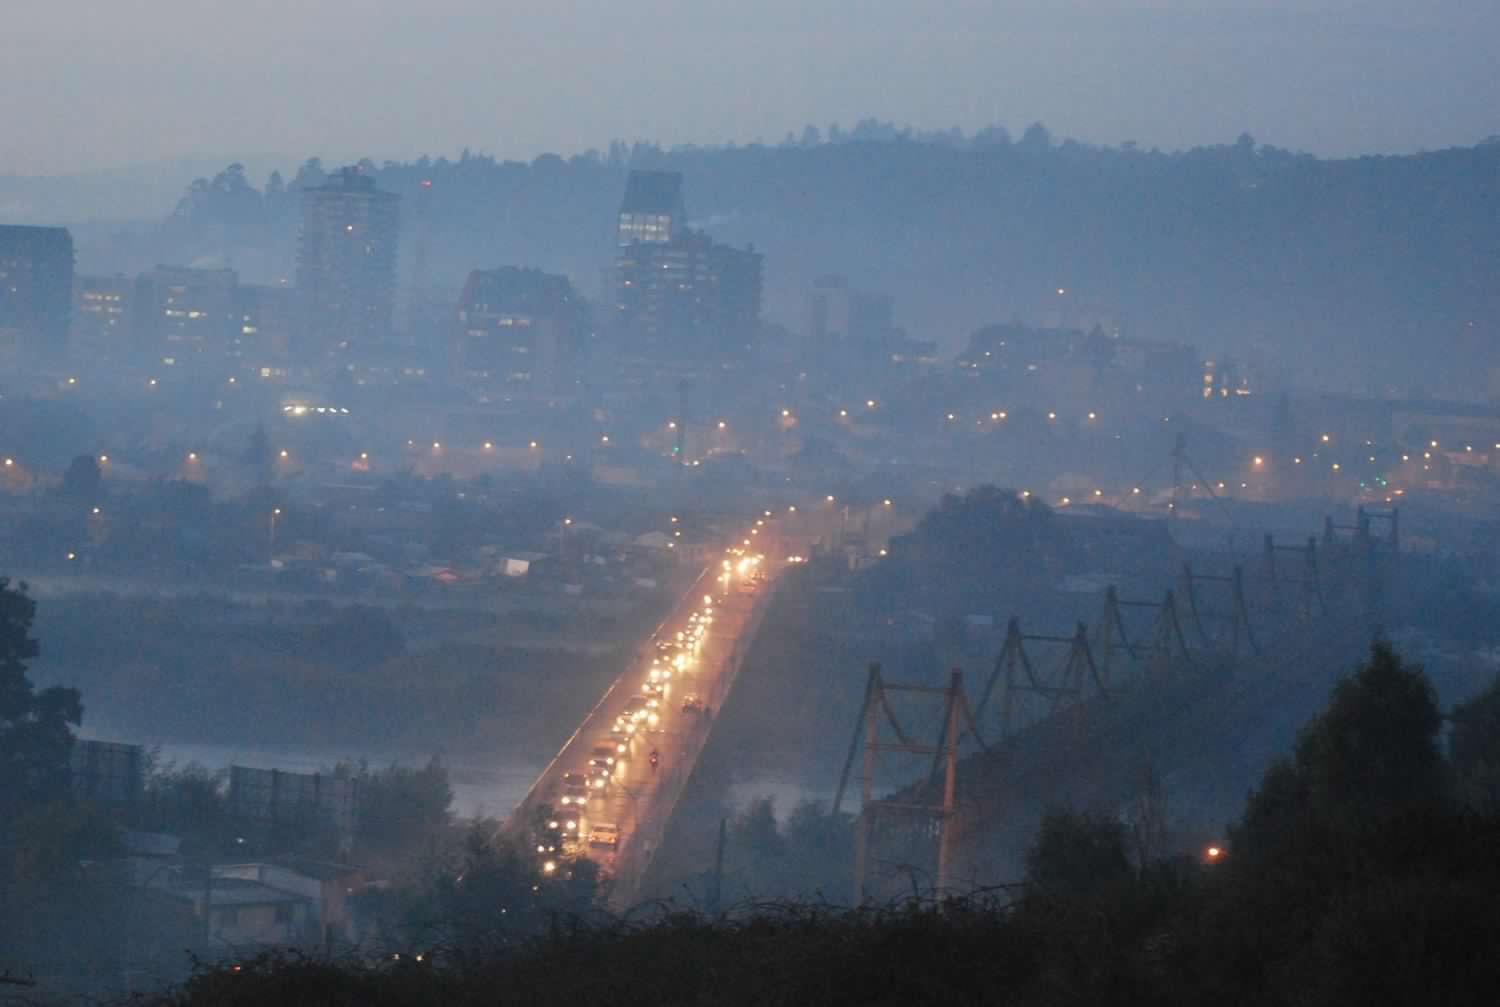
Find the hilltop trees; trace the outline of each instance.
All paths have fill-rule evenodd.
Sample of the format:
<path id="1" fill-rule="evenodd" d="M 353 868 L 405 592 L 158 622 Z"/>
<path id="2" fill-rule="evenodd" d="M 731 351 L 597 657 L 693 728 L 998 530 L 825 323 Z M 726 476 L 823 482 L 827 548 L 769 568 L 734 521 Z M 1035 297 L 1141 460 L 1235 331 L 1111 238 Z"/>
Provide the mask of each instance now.
<path id="1" fill-rule="evenodd" d="M 862 603 L 887 610 L 913 608 L 951 615 L 1004 612 L 1038 587 L 1049 583 L 1061 572 L 1066 556 L 1066 542 L 1050 508 L 1035 497 L 993 486 L 982 486 L 963 495 L 945 494 L 939 506 L 925 515 L 911 534 L 893 540 L 889 559 L 872 570 L 858 586 Z"/>

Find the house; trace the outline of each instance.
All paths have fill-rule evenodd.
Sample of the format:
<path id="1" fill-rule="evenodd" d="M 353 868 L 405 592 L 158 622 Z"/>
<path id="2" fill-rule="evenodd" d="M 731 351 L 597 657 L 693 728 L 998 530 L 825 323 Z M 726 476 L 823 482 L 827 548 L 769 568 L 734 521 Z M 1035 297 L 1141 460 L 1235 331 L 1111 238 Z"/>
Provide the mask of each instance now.
<path id="1" fill-rule="evenodd" d="M 673 538 L 662 531 L 652 531 L 636 537 L 633 541 L 637 547 L 658 550 L 664 550 L 673 546 Z"/>
<path id="2" fill-rule="evenodd" d="M 499 565 L 499 570 L 505 577 L 524 577 L 529 573 L 534 565 L 547 559 L 547 553 L 521 551 L 508 554 L 501 559 Z"/>
<path id="3" fill-rule="evenodd" d="M 211 877 L 199 882 L 178 883 L 167 890 L 180 903 L 190 905 L 194 914 L 201 920 L 207 910 L 209 942 L 215 947 L 240 948 L 250 945 L 297 945 L 316 941 L 319 936 L 318 908 L 314 899 L 252 880 L 219 875 L 220 868 L 214 868 Z"/>
<path id="4" fill-rule="evenodd" d="M 215 880 L 222 878 L 256 882 L 264 886 L 310 900 L 315 909 L 311 920 L 315 927 L 315 938 L 326 944 L 336 940 L 354 943 L 359 937 L 346 900 L 364 888 L 364 878 L 362 869 L 348 865 L 302 858 L 279 858 L 273 861 L 214 867 Z"/>

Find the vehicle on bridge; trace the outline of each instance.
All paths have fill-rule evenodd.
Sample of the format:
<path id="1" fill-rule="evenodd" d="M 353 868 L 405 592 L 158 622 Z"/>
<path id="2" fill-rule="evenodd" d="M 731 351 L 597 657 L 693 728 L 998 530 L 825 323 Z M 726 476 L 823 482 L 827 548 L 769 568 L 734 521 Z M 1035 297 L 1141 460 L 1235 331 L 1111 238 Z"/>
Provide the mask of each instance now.
<path id="1" fill-rule="evenodd" d="M 616 747 L 613 743 L 596 745 L 590 752 L 589 765 L 591 770 L 601 769 L 610 774 L 617 760 Z"/>
<path id="2" fill-rule="evenodd" d="M 589 846 L 594 847 L 602 847 L 615 848 L 619 845 L 620 831 L 618 825 L 606 823 L 599 823 L 592 826 L 589 837 Z"/>
<path id="3" fill-rule="evenodd" d="M 704 706 L 703 700 L 696 694 L 689 694 L 684 697 L 681 708 L 683 713 L 699 713 L 703 712 Z"/>
<path id="4" fill-rule="evenodd" d="M 572 772 L 562 774 L 560 805 L 566 807 L 576 805 L 581 806 L 586 805 L 589 795 L 589 783 L 587 778 L 584 774 Z"/>
<path id="5" fill-rule="evenodd" d="M 624 714 L 638 724 L 643 723 L 652 727 L 656 726 L 659 721 L 659 715 L 657 711 L 660 706 L 660 700 L 653 696 L 636 695 L 627 700 L 624 709 Z"/>
<path id="6" fill-rule="evenodd" d="M 577 814 L 569 814 L 560 812 L 548 819 L 546 829 L 548 833 L 554 834 L 564 840 L 576 838 L 579 832 L 579 818 Z"/>

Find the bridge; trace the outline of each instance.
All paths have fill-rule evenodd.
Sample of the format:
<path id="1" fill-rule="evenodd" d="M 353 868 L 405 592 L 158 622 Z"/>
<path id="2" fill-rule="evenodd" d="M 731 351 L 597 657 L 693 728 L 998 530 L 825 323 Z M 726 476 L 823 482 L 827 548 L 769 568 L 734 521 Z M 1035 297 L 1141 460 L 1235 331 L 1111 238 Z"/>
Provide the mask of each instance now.
<path id="1" fill-rule="evenodd" d="M 1104 592 L 1095 618 L 1060 631 L 1028 631 L 1019 617 L 1010 618 L 999 654 L 972 699 L 962 671 L 955 669 L 945 687 L 894 683 L 873 665 L 833 806 L 836 813 L 859 791 L 854 874 L 858 894 L 873 897 L 1015 880 L 1042 812 L 1056 805 L 1128 807 L 1142 852 L 1163 842 L 1164 794 L 1191 795 L 1193 818 L 1224 822 L 1239 812 L 1248 780 L 1294 739 L 1297 727 L 1320 706 L 1326 687 L 1367 648 L 1381 609 L 1386 568 L 1399 547 L 1398 514 L 1362 511 L 1354 526 L 1325 525 L 1323 537 L 1281 544 L 1266 535 L 1258 555 L 1207 557 L 1183 565 L 1176 585 L 1158 598 L 1124 598 L 1113 586 Z M 1242 739 L 1252 734 L 1275 741 L 1250 747 Z M 1374 523 L 1385 520 L 1390 531 L 1377 535 Z"/>
<path id="2" fill-rule="evenodd" d="M 637 900 L 641 878 L 661 843 L 662 836 L 760 625 L 782 564 L 771 559 L 786 549 L 785 537 L 776 533 L 769 513 L 756 521 L 754 537 L 739 538 L 701 570 L 664 619 L 570 735 L 502 827 L 502 833 L 535 851 L 546 875 L 570 870 L 574 859 L 585 856 L 599 864 L 611 882 L 610 897 L 614 909 L 627 909 Z M 602 758 L 602 749 L 615 761 L 602 767 L 590 764 Z M 656 708 L 638 714 L 636 709 L 653 700 Z M 581 798 L 576 780 L 587 781 Z M 746 548 L 750 541 L 765 553 Z"/>

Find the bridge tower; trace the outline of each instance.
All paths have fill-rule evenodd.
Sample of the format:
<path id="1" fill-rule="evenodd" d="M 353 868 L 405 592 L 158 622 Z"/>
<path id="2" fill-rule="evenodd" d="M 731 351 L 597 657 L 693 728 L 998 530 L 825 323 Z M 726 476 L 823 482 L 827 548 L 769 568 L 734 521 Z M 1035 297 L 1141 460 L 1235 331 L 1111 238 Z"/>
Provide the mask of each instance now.
<path id="1" fill-rule="evenodd" d="M 1181 578 L 1181 589 L 1187 605 L 1187 617 L 1202 648 L 1208 652 L 1224 652 L 1232 661 L 1241 657 L 1242 647 L 1254 656 L 1261 653 L 1250 623 L 1244 587 L 1243 567 L 1236 563 L 1229 575 L 1213 575 L 1194 572 L 1190 563 L 1184 561 Z M 1229 612 L 1206 611 L 1200 606 L 1198 587 L 1201 584 L 1228 588 Z M 1218 620 L 1227 627 L 1227 631 L 1211 635 L 1205 630 L 1204 616 Z"/>
<path id="2" fill-rule="evenodd" d="M 1121 599 L 1115 586 L 1106 588 L 1103 611 L 1091 640 L 1092 649 L 1099 655 L 1100 676 L 1106 689 L 1113 690 L 1119 686 L 1117 667 L 1132 664 L 1137 666 L 1148 680 L 1161 681 L 1171 675 L 1174 664 L 1188 665 L 1191 659 L 1177 610 L 1175 593 L 1169 589 L 1161 602 Z M 1127 629 L 1125 610 L 1142 610 L 1154 613 L 1144 639 L 1134 640 Z"/>
<path id="3" fill-rule="evenodd" d="M 953 669 L 947 687 L 895 684 L 884 681 L 879 664 L 871 664 L 862 706 L 833 803 L 832 814 L 839 815 L 857 755 L 862 753 L 861 804 L 855 835 L 854 891 L 860 902 L 873 895 L 869 864 L 871 850 L 881 831 L 902 833 L 922 855 L 935 839 L 934 887 L 940 894 L 947 889 L 951 862 L 952 820 L 955 810 L 958 748 L 968 734 L 982 743 L 964 691 L 961 670 Z M 875 796 L 879 760 L 883 752 L 932 757 L 926 778 L 909 800 L 880 799 Z M 942 698 L 943 713 L 936 744 L 927 744 L 906 731 L 891 703 L 893 693 Z M 914 890 L 921 865 L 908 862 L 897 865 L 897 870 L 911 875 Z M 881 738 L 882 719 L 890 726 L 893 741 Z M 913 849 L 903 851 L 910 861 Z"/>
<path id="4" fill-rule="evenodd" d="M 1063 709 L 1082 707 L 1090 682 L 1098 695 L 1108 698 L 1109 690 L 1094 659 L 1086 624 L 1078 623 L 1072 636 L 1022 633 L 1018 618 L 1013 617 L 1008 621 L 1006 638 L 975 710 L 976 721 L 981 718 L 997 684 L 1003 683 L 1001 726 L 1002 738 L 1009 738 L 1027 725 L 1022 723 L 1023 704 L 1032 705 L 1027 696 L 1035 697 L 1044 709 L 1029 722 L 1049 717 Z M 1028 643 L 1062 645 L 1068 647 L 1060 664 L 1049 674 L 1033 660 L 1027 648 Z"/>

